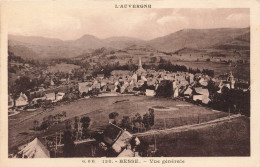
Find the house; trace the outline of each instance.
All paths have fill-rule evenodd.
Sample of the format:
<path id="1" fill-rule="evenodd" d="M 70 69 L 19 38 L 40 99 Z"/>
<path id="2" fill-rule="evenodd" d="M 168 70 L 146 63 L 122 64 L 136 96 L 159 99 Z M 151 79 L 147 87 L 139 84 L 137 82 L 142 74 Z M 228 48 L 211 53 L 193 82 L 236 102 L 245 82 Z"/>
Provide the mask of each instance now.
<path id="1" fill-rule="evenodd" d="M 204 96 L 202 100 L 202 103 L 207 104 L 211 101 L 210 100 L 209 98 Z"/>
<path id="2" fill-rule="evenodd" d="M 194 82 L 194 75 L 193 74 L 189 74 L 189 83 L 192 84 L 190 83 Z"/>
<path id="3" fill-rule="evenodd" d="M 97 79 L 103 79 L 104 78 L 104 74 L 97 74 Z"/>
<path id="4" fill-rule="evenodd" d="M 177 87 L 174 91 L 173 97 L 178 97 L 179 95 L 179 89 Z"/>
<path id="5" fill-rule="evenodd" d="M 201 94 L 197 95 L 193 95 L 193 101 L 197 101 L 198 100 L 202 101 L 203 97 L 203 95 L 199 95 Z"/>
<path id="6" fill-rule="evenodd" d="M 27 96 L 23 93 L 21 92 L 19 97 L 17 98 L 15 102 L 17 107 L 28 105 L 28 100 Z"/>
<path id="7" fill-rule="evenodd" d="M 78 89 L 81 95 L 82 94 L 85 93 L 83 92 L 87 93 L 91 90 L 91 86 L 93 86 L 88 82 L 84 82 L 82 83 L 78 83 Z"/>
<path id="8" fill-rule="evenodd" d="M 133 136 L 129 132 L 124 130 L 117 126 L 111 123 L 105 128 L 103 135 L 103 141 L 109 146 L 111 146 L 114 151 L 119 154 L 130 142 Z"/>
<path id="9" fill-rule="evenodd" d="M 191 88 L 187 88 L 184 92 L 184 96 L 187 97 L 185 96 L 190 97 L 192 94 L 193 90 Z"/>
<path id="10" fill-rule="evenodd" d="M 157 81 L 156 78 L 148 78 L 147 84 L 150 86 L 152 86 L 156 85 Z"/>
<path id="11" fill-rule="evenodd" d="M 41 142 L 38 138 L 35 138 L 32 142 L 28 143 L 22 150 L 18 152 L 16 156 L 13 158 L 50 158 L 50 152 L 48 150 Z"/>
<path id="12" fill-rule="evenodd" d="M 9 108 L 13 107 L 14 103 L 14 102 L 10 95 L 8 95 L 8 108 Z"/>
<path id="13" fill-rule="evenodd" d="M 60 92 L 56 93 L 49 93 L 45 94 L 45 100 L 50 100 L 48 101 L 56 102 L 62 100 L 65 94 L 66 93 Z"/>
<path id="14" fill-rule="evenodd" d="M 156 94 L 154 90 L 146 89 L 146 96 L 155 96 Z"/>
<path id="15" fill-rule="evenodd" d="M 111 72 L 111 75 L 116 76 L 131 75 L 132 72 L 128 70 L 114 70 Z"/>
<path id="16" fill-rule="evenodd" d="M 203 78 L 202 77 L 199 81 L 199 83 L 203 86 L 207 86 L 208 84 L 208 82 Z"/>
<path id="17" fill-rule="evenodd" d="M 55 84 L 53 80 L 54 79 L 51 79 L 50 84 L 52 86 L 56 85 Z"/>
<path id="18" fill-rule="evenodd" d="M 117 88 L 116 85 L 112 84 L 111 84 L 107 85 L 107 87 L 108 91 L 115 92 L 116 92 Z"/>
<path id="19" fill-rule="evenodd" d="M 146 81 L 147 81 L 146 77 L 145 76 L 141 76 L 141 80 Z"/>
<path id="20" fill-rule="evenodd" d="M 137 74 L 133 74 L 132 77 L 133 81 L 136 82 L 137 82 Z"/>
<path id="21" fill-rule="evenodd" d="M 209 96 L 209 92 L 208 89 L 204 89 L 201 87 L 196 87 L 195 89 L 195 93 L 209 97 L 207 96 Z"/>
<path id="22" fill-rule="evenodd" d="M 45 99 L 50 101 L 55 102 L 56 101 L 56 97 L 55 93 L 49 93 L 45 94 Z"/>
<path id="23" fill-rule="evenodd" d="M 58 92 L 56 96 L 56 101 L 58 101 L 62 100 L 65 94 L 66 93 L 60 92 Z"/>
<path id="24" fill-rule="evenodd" d="M 183 86 L 185 86 L 189 84 L 190 83 L 186 80 L 182 80 L 181 82 L 180 80 L 180 85 Z"/>
<path id="25" fill-rule="evenodd" d="M 203 102 L 201 103 L 208 104 L 209 100 L 210 101 L 209 97 L 209 93 L 208 89 L 204 89 L 200 87 L 196 87 L 198 88 L 195 88 L 195 93 L 197 93 L 193 95 L 193 100 L 195 101 L 199 100 Z"/>
<path id="26" fill-rule="evenodd" d="M 60 78 L 60 82 L 63 84 L 69 83 L 68 82 L 66 78 L 62 78 L 61 80 Z"/>
<path id="27" fill-rule="evenodd" d="M 33 98 L 31 103 L 33 104 L 37 104 L 38 102 L 46 100 L 46 97 L 44 96 L 45 97 Z"/>

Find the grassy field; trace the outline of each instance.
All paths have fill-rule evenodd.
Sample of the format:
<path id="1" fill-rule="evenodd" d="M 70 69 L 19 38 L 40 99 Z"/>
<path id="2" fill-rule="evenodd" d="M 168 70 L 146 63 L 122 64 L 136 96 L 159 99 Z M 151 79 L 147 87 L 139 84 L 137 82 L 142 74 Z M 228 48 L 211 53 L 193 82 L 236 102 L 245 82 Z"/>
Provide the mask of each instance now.
<path id="1" fill-rule="evenodd" d="M 175 133 L 162 133 L 159 135 L 142 137 L 141 139 L 146 141 L 150 144 L 154 144 L 155 138 L 156 140 L 158 152 L 157 156 L 180 157 L 188 157 L 211 156 L 250 156 L 250 122 L 249 118 L 245 117 L 240 117 L 240 118 L 214 125 L 211 125 L 207 127 L 189 130 L 187 131 Z"/>
<path id="2" fill-rule="evenodd" d="M 60 72 L 64 72 L 68 73 L 69 72 L 73 69 L 77 68 L 81 68 L 78 66 L 73 64 L 69 64 L 61 63 L 59 64 L 54 65 L 56 66 L 48 66 L 48 69 L 47 70 L 52 73 L 55 73 L 59 71 Z"/>
<path id="3" fill-rule="evenodd" d="M 249 80 L 250 74 L 250 65 L 248 64 L 239 65 L 235 66 L 230 66 L 226 64 L 219 63 L 213 62 L 200 62 L 182 61 L 177 61 L 175 62 L 171 62 L 174 64 L 183 65 L 189 68 L 197 69 L 197 68 L 201 70 L 205 69 L 214 70 L 215 76 L 218 76 L 225 73 L 230 73 L 228 72 L 232 71 L 235 78 L 243 79 L 245 80 Z"/>
<path id="4" fill-rule="evenodd" d="M 33 126 L 33 121 L 35 120 L 42 121 L 43 117 L 47 116 L 51 114 L 54 115 L 61 112 L 66 111 L 67 115 L 66 119 L 72 119 L 76 116 L 81 116 L 85 115 L 91 117 L 91 124 L 90 129 L 95 130 L 99 129 L 107 125 L 108 121 L 108 114 L 115 111 L 119 113 L 119 117 L 120 121 L 123 116 L 133 116 L 137 113 L 140 113 L 142 115 L 146 113 L 150 107 L 155 106 L 162 106 L 170 108 L 174 108 L 174 110 L 170 110 L 163 111 L 159 110 L 155 110 L 155 123 L 154 128 L 162 128 L 163 119 L 166 119 L 167 127 L 180 126 L 180 121 L 173 123 L 170 119 L 178 120 L 178 118 L 189 118 L 189 122 L 185 123 L 185 120 L 182 124 L 193 123 L 197 123 L 198 114 L 202 118 L 210 115 L 214 117 L 213 115 L 218 115 L 224 113 L 217 111 L 213 111 L 204 107 L 194 105 L 186 102 L 180 101 L 175 101 L 168 99 L 147 97 L 143 96 L 122 96 L 118 97 L 99 97 L 79 100 L 65 105 L 56 106 L 54 109 L 45 111 L 40 110 L 32 112 L 22 112 L 17 115 L 9 117 L 9 147 L 10 149 L 23 143 L 35 137 L 36 136 L 40 137 L 52 134 L 56 132 L 65 128 L 64 123 L 59 124 L 54 126 L 50 128 L 45 132 L 37 132 L 30 130 Z"/>

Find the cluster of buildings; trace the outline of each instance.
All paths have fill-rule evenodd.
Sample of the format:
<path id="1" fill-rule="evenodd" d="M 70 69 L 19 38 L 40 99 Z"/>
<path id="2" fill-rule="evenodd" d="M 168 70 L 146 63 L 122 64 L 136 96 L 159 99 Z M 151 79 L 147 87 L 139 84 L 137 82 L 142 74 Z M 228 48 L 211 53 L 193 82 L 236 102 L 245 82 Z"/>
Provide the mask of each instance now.
<path id="1" fill-rule="evenodd" d="M 43 87 L 38 88 L 37 91 L 30 91 L 30 104 L 36 104 L 40 101 L 45 101 L 56 102 L 62 100 L 66 93 L 71 92 L 67 90 L 73 88 L 73 93 L 80 94 L 78 95 L 83 96 L 94 95 L 90 93 L 95 89 L 98 93 L 107 94 L 112 93 L 119 94 L 130 93 L 135 94 L 142 93 L 148 96 L 155 96 L 157 91 L 158 87 L 163 86 L 162 81 L 166 80 L 171 82 L 172 86 L 171 90 L 164 90 L 167 91 L 173 91 L 173 97 L 181 96 L 189 99 L 195 101 L 200 101 L 205 104 L 208 104 L 210 101 L 210 92 L 208 88 L 209 81 L 213 81 L 214 85 L 219 88 L 218 94 L 222 92 L 221 91 L 224 86 L 230 89 L 235 89 L 235 80 L 231 72 L 226 80 L 221 80 L 204 75 L 199 73 L 193 74 L 186 72 L 170 72 L 163 70 L 156 71 L 151 69 L 145 70 L 142 66 L 141 58 L 139 58 L 138 71 L 116 70 L 112 71 L 110 77 L 105 77 L 104 74 L 99 74 L 94 78 L 88 77 L 90 78 L 82 82 L 70 80 L 69 78 L 65 79 L 61 79 L 60 85 L 56 85 L 50 77 L 49 78 L 50 85 L 48 89 L 44 89 Z M 25 106 L 29 104 L 27 96 L 22 92 L 16 100 L 16 107 Z M 9 107 L 13 107 L 13 101 L 9 95 Z M 55 89 L 59 87 L 63 87 L 65 89 Z"/>
<path id="2" fill-rule="evenodd" d="M 108 92 L 129 93 L 135 93 L 139 91 L 144 91 L 146 96 L 156 96 L 156 91 L 161 84 L 164 79 L 172 82 L 173 97 L 183 96 L 187 98 L 191 99 L 195 101 L 199 100 L 206 105 L 210 100 L 210 94 L 208 89 L 208 85 L 209 81 L 213 81 L 213 82 L 219 89 L 218 93 L 221 93 L 221 89 L 225 86 L 230 89 L 234 89 L 235 85 L 235 80 L 231 72 L 226 80 L 220 80 L 201 74 L 193 74 L 186 72 L 170 72 L 163 70 L 156 71 L 154 70 L 146 70 L 142 68 L 141 57 L 139 60 L 138 70 L 134 72 L 125 70 L 116 70 L 112 71 L 110 77 L 105 78 L 103 74 L 99 74 L 97 77 L 85 82 L 78 83 L 78 89 L 81 95 L 85 93 L 87 94 L 94 89 L 98 89 L 102 93 Z"/>

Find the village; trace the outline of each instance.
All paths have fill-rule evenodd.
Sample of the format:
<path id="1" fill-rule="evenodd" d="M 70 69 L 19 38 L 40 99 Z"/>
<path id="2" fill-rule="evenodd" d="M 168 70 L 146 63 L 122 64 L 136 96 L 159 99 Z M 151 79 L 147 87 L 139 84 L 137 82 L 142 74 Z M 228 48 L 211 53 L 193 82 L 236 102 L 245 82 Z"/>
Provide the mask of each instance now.
<path id="1" fill-rule="evenodd" d="M 231 72 L 225 80 L 221 80 L 217 78 L 213 78 L 207 75 L 199 73 L 194 74 L 186 72 L 171 72 L 163 70 L 158 71 L 147 69 L 148 70 L 143 69 L 141 59 L 140 57 L 137 71 L 121 70 L 113 70 L 108 78 L 103 74 L 99 74 L 95 77 L 88 75 L 83 75 L 83 79 L 81 81 L 77 80 L 70 80 L 71 74 L 63 74 L 63 77 L 56 75 L 48 75 L 43 84 L 38 87 L 31 90 L 27 90 L 24 92 L 19 92 L 19 96 L 14 100 L 11 93 L 9 96 L 8 103 L 9 108 L 13 108 L 14 106 L 19 109 L 25 109 L 30 110 L 28 106 L 31 106 L 31 109 L 38 106 L 43 103 L 49 104 L 68 99 L 73 97 L 78 98 L 90 96 L 94 95 L 99 96 L 115 96 L 121 94 L 130 94 L 152 96 L 160 95 L 160 92 L 164 97 L 168 97 L 172 96 L 173 98 L 182 97 L 194 101 L 194 102 L 199 101 L 203 104 L 207 104 L 211 101 L 210 97 L 209 82 L 219 89 L 217 92 L 221 94 L 221 91 L 223 87 L 230 89 L 235 89 L 235 79 Z M 237 86 L 236 89 L 241 89 L 245 92 L 250 88 L 241 87 Z M 27 71 L 32 69 L 27 63 Z"/>

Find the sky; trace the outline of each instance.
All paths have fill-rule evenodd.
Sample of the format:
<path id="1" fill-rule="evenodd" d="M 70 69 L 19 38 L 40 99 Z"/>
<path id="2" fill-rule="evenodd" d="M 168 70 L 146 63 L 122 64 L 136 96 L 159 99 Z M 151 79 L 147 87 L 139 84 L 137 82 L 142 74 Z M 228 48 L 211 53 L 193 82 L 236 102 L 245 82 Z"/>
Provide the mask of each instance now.
<path id="1" fill-rule="evenodd" d="M 67 4 L 61 5 L 54 2 L 41 4 L 33 2 L 21 3 L 9 3 L 5 12 L 8 22 L 8 33 L 15 35 L 36 36 L 40 36 L 65 40 L 74 40 L 79 38 L 85 34 L 93 35 L 99 38 L 106 38 L 116 36 L 127 36 L 147 40 L 170 34 L 182 29 L 192 28 L 194 29 L 217 28 L 240 28 L 249 27 L 250 23 L 250 13 L 249 9 L 243 8 L 232 9 L 224 8 L 192 8 L 177 9 L 175 8 L 162 8 L 140 9 L 116 9 L 112 7 L 102 8 L 85 6 L 81 4 Z"/>

